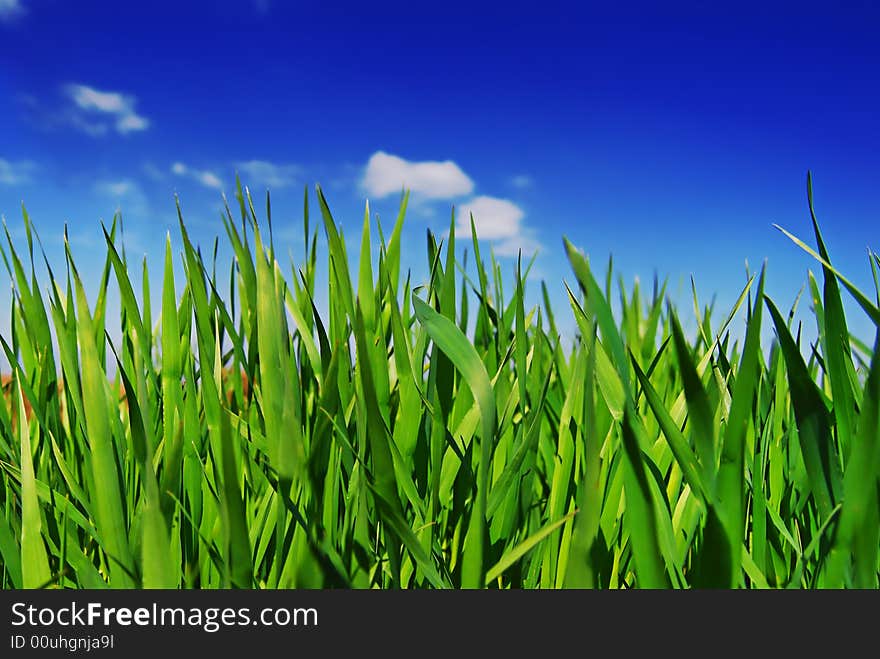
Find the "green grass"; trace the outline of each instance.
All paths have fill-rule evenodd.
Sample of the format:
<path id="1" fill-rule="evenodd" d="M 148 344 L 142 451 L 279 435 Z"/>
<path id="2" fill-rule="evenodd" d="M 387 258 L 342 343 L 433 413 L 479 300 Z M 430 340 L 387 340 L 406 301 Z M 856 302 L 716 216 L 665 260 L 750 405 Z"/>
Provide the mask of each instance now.
<path id="1" fill-rule="evenodd" d="M 764 295 L 765 271 L 753 274 L 733 307 L 717 319 L 711 307 L 698 312 L 696 336 L 683 333 L 679 309 L 665 300 L 665 285 L 646 295 L 636 286 L 612 291 L 612 272 L 599 273 L 576 246 L 564 241 L 577 290 L 569 290 L 570 309 L 551 309 L 546 285 L 541 306 L 526 307 L 527 270 L 517 263 L 514 287 L 505 295 L 499 266 L 482 258 L 475 232 L 468 247 L 475 260 L 470 269 L 456 261 L 454 221 L 446 242 L 427 236 L 428 283 L 415 287 L 400 262 L 405 197 L 389 240 L 365 216 L 359 258 L 353 259 L 319 187 L 316 195 L 324 232 L 311 226 L 307 192 L 304 207 L 305 260 L 283 266 L 246 190 L 237 187 L 239 220 L 227 208 L 223 223 L 235 260 L 224 274 L 205 261 L 180 220 L 182 281 L 169 240 L 159 276 L 117 251 L 116 222 L 106 233 L 106 259 L 98 290 L 86 291 L 68 246 L 65 263 L 50 264 L 25 213 L 28 252 L 22 259 L 9 235 L 1 253 L 14 286 L 10 335 L 1 341 L 13 369 L 0 410 L 0 585 L 6 588 L 226 588 L 328 587 L 385 588 L 878 587 L 880 530 L 880 353 L 850 336 L 841 298 L 844 288 L 880 328 L 878 294 L 861 293 L 833 266 L 814 217 L 815 250 L 795 239 L 822 274 L 809 280 L 818 339 L 806 346 L 788 314 Z M 315 301 L 319 249 L 327 251 L 328 306 L 321 314 Z M 579 331 L 573 345 L 560 340 L 555 319 L 570 313 Z M 107 315 L 108 292 L 120 297 L 120 318 Z M 732 339 L 731 327 L 746 317 L 744 342 Z M 151 290 L 161 291 L 161 308 L 150 309 Z M 761 346 L 762 327 L 776 336 L 771 346 Z M 135 268 L 143 274 L 139 292 L 131 282 Z M 870 254 L 876 283 L 880 257 Z M 41 291 L 38 271 L 52 283 Z M 109 342 L 111 326 L 123 339 Z"/>

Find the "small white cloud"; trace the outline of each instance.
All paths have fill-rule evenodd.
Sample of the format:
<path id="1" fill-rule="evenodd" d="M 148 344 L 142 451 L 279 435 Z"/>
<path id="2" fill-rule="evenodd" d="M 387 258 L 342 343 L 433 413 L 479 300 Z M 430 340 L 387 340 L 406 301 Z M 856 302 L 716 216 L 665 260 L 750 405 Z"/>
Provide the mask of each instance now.
<path id="1" fill-rule="evenodd" d="M 255 159 L 235 163 L 235 167 L 249 185 L 258 184 L 264 187 L 278 189 L 296 184 L 302 173 L 302 168 L 293 164 L 276 164 L 269 161 Z"/>
<path id="2" fill-rule="evenodd" d="M 222 187 L 222 183 L 218 177 L 213 173 L 209 171 L 198 172 L 196 179 L 204 186 L 219 189 Z"/>
<path id="3" fill-rule="evenodd" d="M 432 216 L 435 211 L 429 202 L 440 199 L 448 199 L 472 194 L 475 184 L 456 163 L 450 160 L 413 162 L 379 150 L 371 156 L 364 170 L 361 185 L 369 194 L 379 198 L 398 193 L 404 188 L 413 193 L 413 210 L 426 217 Z M 470 237 L 472 215 L 479 239 L 491 242 L 495 253 L 500 256 L 516 256 L 521 250 L 525 256 L 533 254 L 542 247 L 531 229 L 523 225 L 524 211 L 511 200 L 485 195 L 479 195 L 468 200 L 456 208 L 455 236 Z M 524 174 L 510 179 L 511 184 L 520 188 L 532 186 L 532 179 Z"/>
<path id="4" fill-rule="evenodd" d="M 122 117 L 118 120 L 116 126 L 118 131 L 124 134 L 133 131 L 140 131 L 148 129 L 149 124 L 148 120 L 141 116 L 134 114 L 130 114 Z"/>
<path id="5" fill-rule="evenodd" d="M 24 14 L 25 13 L 25 9 L 19 0 L 0 0 L 0 21 L 8 20 L 12 20 Z"/>
<path id="6" fill-rule="evenodd" d="M 121 94 L 114 92 L 103 92 L 84 85 L 72 84 L 68 86 L 68 94 L 80 108 L 88 110 L 96 110 L 102 112 L 113 114 L 121 114 L 126 112 L 130 106 L 130 102 L 125 99 Z"/>
<path id="7" fill-rule="evenodd" d="M 29 183 L 31 179 L 31 174 L 36 168 L 35 163 L 26 160 L 15 162 L 0 158 L 0 184 L 7 185 L 17 185 Z"/>
<path id="8" fill-rule="evenodd" d="M 171 166 L 171 172 L 178 176 L 191 178 L 206 187 L 217 189 L 222 188 L 222 181 L 215 173 L 209 170 L 201 170 L 192 168 L 182 162 L 178 161 Z"/>
<path id="9" fill-rule="evenodd" d="M 531 187 L 534 185 L 534 181 L 531 177 L 527 175 L 522 174 L 512 177 L 510 180 L 510 184 L 514 187 L 520 189 L 526 189 Z"/>
<path id="10" fill-rule="evenodd" d="M 106 115 L 113 120 L 113 127 L 120 135 L 146 130 L 149 126 L 149 120 L 135 112 L 136 99 L 132 96 L 112 91 L 102 91 L 86 85 L 71 83 L 64 87 L 65 93 L 73 102 L 78 112 L 71 115 L 69 122 L 92 136 L 106 134 L 109 124 L 94 118 Z"/>
<path id="11" fill-rule="evenodd" d="M 472 214 L 478 238 L 486 240 L 510 239 L 520 234 L 520 223 L 525 214 L 518 206 L 509 200 L 486 196 L 479 196 L 465 203 L 456 210 L 456 235 L 470 236 L 470 218 Z"/>
<path id="12" fill-rule="evenodd" d="M 471 216 L 479 239 L 491 242 L 496 256 L 516 257 L 521 249 L 524 256 L 530 256 L 543 247 L 534 236 L 534 232 L 523 224 L 525 214 L 523 210 L 510 200 L 487 196 L 479 196 L 466 202 L 456 209 L 456 236 L 469 238 L 471 234 Z"/>
<path id="13" fill-rule="evenodd" d="M 271 0 L 253 0 L 253 4 L 255 8 L 258 13 L 264 15 L 268 13 L 271 7 Z"/>
<path id="14" fill-rule="evenodd" d="M 379 150 L 370 157 L 363 175 L 362 184 L 369 194 L 379 198 L 398 193 L 405 187 L 413 193 L 432 199 L 446 199 L 469 194 L 473 191 L 474 183 L 461 169 L 456 163 L 450 160 L 444 161 L 430 161 L 412 162 Z"/>

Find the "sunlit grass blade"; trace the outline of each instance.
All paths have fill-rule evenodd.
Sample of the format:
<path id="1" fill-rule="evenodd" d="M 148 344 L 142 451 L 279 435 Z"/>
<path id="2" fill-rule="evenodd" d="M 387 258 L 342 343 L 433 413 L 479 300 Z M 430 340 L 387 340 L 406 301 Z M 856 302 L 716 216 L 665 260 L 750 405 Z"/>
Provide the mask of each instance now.
<path id="1" fill-rule="evenodd" d="M 835 540 L 836 549 L 850 557 L 853 564 L 853 585 L 860 588 L 876 588 L 878 584 L 877 562 L 880 545 L 880 526 L 878 518 L 877 502 L 880 495 L 880 332 L 875 343 L 873 362 L 866 383 L 859 423 L 844 477 L 844 494 L 839 526 Z"/>
<path id="2" fill-rule="evenodd" d="M 829 262 L 801 240 L 780 226 L 774 224 L 775 227 L 802 249 L 813 257 L 822 264 L 824 268 L 833 273 L 849 292 L 869 317 L 873 321 L 875 325 L 880 326 L 880 308 L 872 302 L 848 279 L 837 269 L 830 264 Z"/>
<path id="3" fill-rule="evenodd" d="M 756 298 L 747 325 L 745 343 L 733 389 L 730 410 L 720 449 L 720 463 L 718 467 L 716 497 L 719 514 L 727 535 L 727 541 L 734 561 L 728 566 L 727 585 L 733 587 L 738 585 L 741 571 L 736 564 L 736 549 L 744 542 L 745 512 L 745 463 L 746 439 L 754 397 L 760 376 L 760 339 L 762 312 L 761 300 L 764 296 L 765 268 L 762 268 Z M 752 474 L 753 479 L 759 478 L 760 474 Z"/>
<path id="4" fill-rule="evenodd" d="M 828 373 L 834 403 L 833 410 L 837 424 L 837 433 L 843 452 L 848 452 L 851 443 L 854 409 L 854 397 L 847 371 L 852 369 L 851 356 L 849 346 L 849 334 L 836 276 L 830 268 L 823 265 L 824 285 L 823 297 L 824 307 L 823 329 L 822 336 L 824 340 L 824 357 Z M 811 173 L 808 173 L 807 184 L 808 203 L 814 232 L 819 253 L 823 260 L 830 263 L 830 257 L 821 233 L 814 209 Z"/>
<path id="5" fill-rule="evenodd" d="M 702 469 L 703 483 L 714 498 L 715 484 L 715 441 L 714 416 L 708 396 L 699 376 L 674 310 L 670 307 L 669 314 L 678 363 L 688 407 L 688 420 L 691 431 L 692 441 Z"/>
<path id="6" fill-rule="evenodd" d="M 97 515 L 97 526 L 110 562 L 111 585 L 118 588 L 129 588 L 135 585 L 132 576 L 135 572 L 128 539 L 127 513 L 123 505 L 124 499 L 118 475 L 117 453 L 114 444 L 108 412 L 110 408 L 107 399 L 108 384 L 106 374 L 101 365 L 95 339 L 95 331 L 82 281 L 71 263 L 76 288 L 78 336 L 80 348 L 80 362 L 86 431 L 88 439 L 94 482 L 101 485 L 94 494 L 94 505 Z"/>
<path id="7" fill-rule="evenodd" d="M 459 371 L 470 388 L 480 410 L 482 426 L 476 496 L 478 501 L 471 518 L 476 520 L 468 532 L 471 542 L 465 552 L 462 586 L 476 589 L 482 585 L 485 573 L 483 544 L 486 515 L 489 466 L 493 448 L 496 417 L 495 400 L 491 382 L 476 350 L 452 321 L 433 310 L 430 306 L 415 296 L 413 302 L 416 315 L 434 342 L 447 356 Z"/>
<path id="8" fill-rule="evenodd" d="M 498 562 L 487 571 L 486 576 L 486 585 L 490 584 L 527 553 L 564 524 L 578 512 L 575 510 L 560 518 L 546 525 L 505 554 Z"/>
<path id="9" fill-rule="evenodd" d="M 38 499 L 36 490 L 29 425 L 26 420 L 23 395 L 19 384 L 15 393 L 18 408 L 20 448 L 22 511 L 21 526 L 21 559 L 19 568 L 21 573 L 21 585 L 25 588 L 37 588 L 44 587 L 53 580 L 45 545 L 42 536 L 42 524 Z"/>

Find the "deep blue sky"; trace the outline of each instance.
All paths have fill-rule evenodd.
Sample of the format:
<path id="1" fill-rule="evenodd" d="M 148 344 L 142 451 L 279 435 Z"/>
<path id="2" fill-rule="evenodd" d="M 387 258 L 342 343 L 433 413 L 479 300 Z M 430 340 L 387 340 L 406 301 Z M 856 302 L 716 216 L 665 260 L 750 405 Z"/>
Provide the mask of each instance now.
<path id="1" fill-rule="evenodd" d="M 817 209 L 834 261 L 866 289 L 871 286 L 865 247 L 880 249 L 880 85 L 880 10 L 875 3 L 718 4 L 709 2 L 617 7 L 612 3 L 339 3 L 261 1 L 116 3 L 51 0 L 0 0 L 0 210 L 15 235 L 23 199 L 51 251 L 68 221 L 76 253 L 94 268 L 88 252 L 101 246 L 99 222 L 122 205 L 131 250 L 158 260 L 165 231 L 175 227 L 174 192 L 178 193 L 194 236 L 205 244 L 223 231 L 218 216 L 221 190 L 230 191 L 236 168 L 256 191 L 271 183 L 278 235 L 298 254 L 303 184 L 321 183 L 350 240 L 356 238 L 367 197 L 389 228 L 398 198 L 364 184 L 367 164 L 378 151 L 412 163 L 450 161 L 440 169 L 472 184 L 435 198 L 418 197 L 409 218 L 412 266 L 422 265 L 425 226 L 440 234 L 447 228 L 450 209 L 483 197 L 522 217 L 476 218 L 508 233 L 491 243 L 503 253 L 540 246 L 536 272 L 564 305 L 562 278 L 573 281 L 560 244 L 564 234 L 602 265 L 611 252 L 625 280 L 668 274 L 673 292 L 688 289 L 691 274 L 704 298 L 715 292 L 721 305 L 732 303 L 744 281 L 744 261 L 769 260 L 769 290 L 786 309 L 816 264 L 772 228 L 774 221 L 810 239 L 805 189 L 806 170 L 814 172 Z M 853 327 L 865 335 L 869 326 L 854 312 Z"/>

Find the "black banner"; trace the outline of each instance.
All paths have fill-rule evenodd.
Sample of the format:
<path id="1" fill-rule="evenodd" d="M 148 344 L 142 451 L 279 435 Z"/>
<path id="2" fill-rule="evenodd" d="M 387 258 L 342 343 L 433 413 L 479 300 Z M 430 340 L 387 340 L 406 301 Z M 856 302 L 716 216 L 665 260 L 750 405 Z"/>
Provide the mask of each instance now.
<path id="1" fill-rule="evenodd" d="M 0 642 L 0 657 L 11 657 L 39 652 L 116 656 L 197 648 L 199 652 L 251 652 L 305 650 L 336 654 L 349 650 L 396 656 L 419 654 L 491 652 L 519 654 L 580 648 L 589 653 L 614 646 L 628 650 L 705 652 L 719 649 L 751 653 L 777 643 L 789 651 L 802 644 L 814 650 L 827 643 L 839 653 L 854 649 L 859 638 L 872 638 L 877 593 L 621 591 L 617 592 L 560 591 L 198 591 L 57 591 L 0 591 L 4 635 Z"/>

